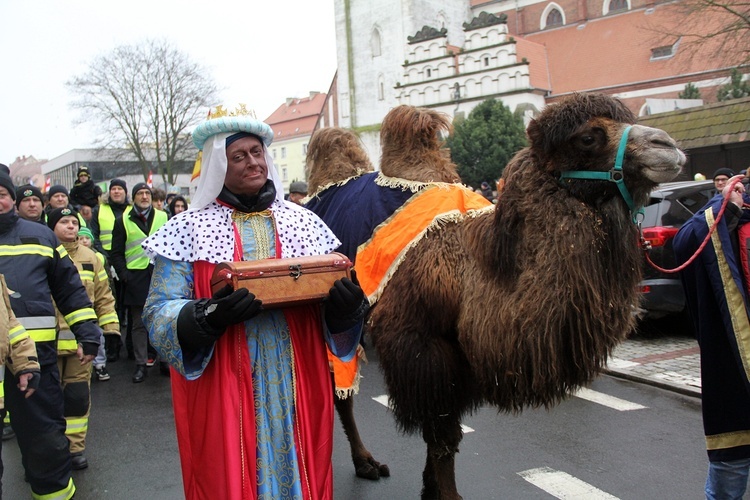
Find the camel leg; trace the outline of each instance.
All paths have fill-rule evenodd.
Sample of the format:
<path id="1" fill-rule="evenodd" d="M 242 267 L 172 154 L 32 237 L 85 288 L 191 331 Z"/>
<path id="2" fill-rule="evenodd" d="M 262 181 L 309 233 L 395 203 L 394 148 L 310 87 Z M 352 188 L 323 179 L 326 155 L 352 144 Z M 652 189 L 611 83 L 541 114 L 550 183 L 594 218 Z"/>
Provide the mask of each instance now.
<path id="1" fill-rule="evenodd" d="M 423 429 L 423 437 L 427 445 L 427 457 L 425 469 L 423 473 L 423 488 L 421 496 L 422 500 L 461 500 L 462 497 L 458 494 L 455 478 L 455 455 L 459 450 L 459 444 L 462 438 L 462 433 L 460 425 L 460 420 L 452 415 L 445 415 L 436 421 L 426 422 Z"/>
<path id="2" fill-rule="evenodd" d="M 355 469 L 356 475 L 359 477 L 373 480 L 377 480 L 381 477 L 390 477 L 390 472 L 388 466 L 377 462 L 366 448 L 362 441 L 354 418 L 353 407 L 353 396 L 341 400 L 334 392 L 334 403 L 341 422 L 350 445 L 352 459 Z"/>

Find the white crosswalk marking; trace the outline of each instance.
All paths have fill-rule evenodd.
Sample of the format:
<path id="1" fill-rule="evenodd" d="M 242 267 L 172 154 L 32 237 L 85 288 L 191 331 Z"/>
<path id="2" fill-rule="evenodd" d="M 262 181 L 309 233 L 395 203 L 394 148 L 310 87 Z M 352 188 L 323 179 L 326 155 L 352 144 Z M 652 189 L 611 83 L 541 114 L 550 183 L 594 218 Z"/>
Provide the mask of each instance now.
<path id="1" fill-rule="evenodd" d="M 372 399 L 377 402 L 390 409 L 392 408 L 389 404 L 387 395 L 380 395 L 382 396 L 373 397 Z M 474 429 L 468 426 L 462 424 L 461 427 L 464 434 L 474 432 Z"/>
<path id="2" fill-rule="evenodd" d="M 622 399 L 585 388 L 581 388 L 577 392 L 571 393 L 576 397 L 621 411 L 627 411 L 645 409 L 648 407 L 639 404 L 630 402 Z"/>
<path id="3" fill-rule="evenodd" d="M 618 500 L 617 497 L 613 496 L 586 483 L 564 472 L 554 470 L 548 467 L 527 470 L 518 473 L 522 478 L 553 496 L 559 499 L 592 500 Z"/>

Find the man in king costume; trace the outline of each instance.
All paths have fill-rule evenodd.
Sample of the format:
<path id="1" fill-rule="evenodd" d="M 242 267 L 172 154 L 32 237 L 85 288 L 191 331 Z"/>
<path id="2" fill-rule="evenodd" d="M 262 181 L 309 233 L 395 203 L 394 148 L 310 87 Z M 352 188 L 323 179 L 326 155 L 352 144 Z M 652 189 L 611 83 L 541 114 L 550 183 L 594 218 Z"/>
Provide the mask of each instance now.
<path id="1" fill-rule="evenodd" d="M 250 290 L 225 288 L 212 294 L 209 283 L 214 267 L 221 262 L 320 255 L 333 251 L 341 242 L 315 214 L 283 199 L 283 188 L 267 148 L 274 136 L 270 126 L 247 115 L 243 106 L 231 117 L 221 107 L 193 131 L 193 141 L 202 154 L 200 178 L 190 210 L 177 215 L 142 244 L 155 261 L 155 269 L 143 316 L 155 349 L 172 367 L 173 401 L 186 499 L 332 498 L 332 466 L 333 398 L 325 345 L 337 356 L 346 361 L 355 355 L 368 303 L 356 280 L 338 279 L 323 305 L 317 304 L 265 311 Z"/>

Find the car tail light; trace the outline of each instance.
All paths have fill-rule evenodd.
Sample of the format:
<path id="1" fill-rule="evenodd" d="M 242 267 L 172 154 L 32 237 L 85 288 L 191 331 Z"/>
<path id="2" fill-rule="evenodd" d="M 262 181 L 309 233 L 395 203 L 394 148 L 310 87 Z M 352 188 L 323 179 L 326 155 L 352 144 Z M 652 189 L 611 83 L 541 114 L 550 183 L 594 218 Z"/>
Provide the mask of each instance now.
<path id="1" fill-rule="evenodd" d="M 650 293 L 651 291 L 651 286 L 649 285 L 645 285 L 641 286 L 641 293 L 646 294 Z"/>
<path id="2" fill-rule="evenodd" d="M 680 228 L 670 227 L 652 227 L 643 229 L 643 238 L 650 243 L 651 247 L 659 247 L 663 246 L 676 235 Z"/>

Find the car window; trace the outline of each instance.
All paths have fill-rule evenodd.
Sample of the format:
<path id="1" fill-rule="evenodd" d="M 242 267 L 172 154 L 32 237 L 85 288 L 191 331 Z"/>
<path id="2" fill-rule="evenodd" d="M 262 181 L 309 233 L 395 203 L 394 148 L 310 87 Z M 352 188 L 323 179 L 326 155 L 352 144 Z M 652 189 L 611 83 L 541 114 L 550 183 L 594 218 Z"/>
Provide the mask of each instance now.
<path id="1" fill-rule="evenodd" d="M 667 206 L 662 208 L 661 226 L 680 226 L 699 210 L 707 204 L 710 199 L 714 196 L 715 190 L 711 188 L 702 190 L 682 192 L 678 191 L 672 194 L 676 195 Z"/>

